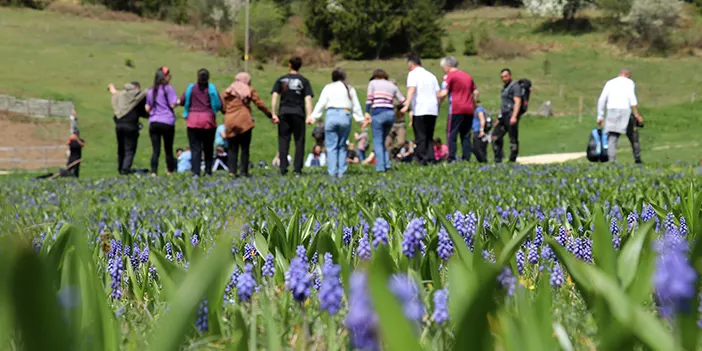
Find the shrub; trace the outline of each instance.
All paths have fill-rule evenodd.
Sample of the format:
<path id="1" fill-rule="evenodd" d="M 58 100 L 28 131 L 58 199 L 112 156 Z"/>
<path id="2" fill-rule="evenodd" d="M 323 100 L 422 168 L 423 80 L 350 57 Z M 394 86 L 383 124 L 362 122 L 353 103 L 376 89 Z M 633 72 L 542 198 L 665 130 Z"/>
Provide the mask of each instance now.
<path id="1" fill-rule="evenodd" d="M 6 6 L 27 7 L 37 9 L 44 9 L 56 0 L 0 0 L 0 6 Z"/>
<path id="2" fill-rule="evenodd" d="M 447 53 L 453 53 L 457 50 L 456 49 L 453 43 L 452 39 L 449 39 L 446 46 L 444 50 Z"/>
<path id="3" fill-rule="evenodd" d="M 670 29 L 675 26 L 680 15 L 681 7 L 682 3 L 678 0 L 634 0 L 629 12 L 622 20 L 625 32 L 629 36 L 630 44 L 636 45 L 645 44 L 649 45 L 649 49 L 661 52 L 665 51 L 672 47 L 672 40 L 670 37 Z"/>
<path id="4" fill-rule="evenodd" d="M 526 48 L 518 42 L 511 41 L 506 39 L 499 38 L 489 34 L 481 36 L 478 42 L 478 51 L 481 57 L 489 59 L 511 59 L 522 56 L 525 56 L 526 52 Z"/>
<path id="5" fill-rule="evenodd" d="M 478 54 L 478 50 L 477 50 L 475 37 L 473 34 L 469 34 L 466 38 L 464 42 L 464 48 L 463 55 L 468 56 L 474 56 Z"/>
<path id="6" fill-rule="evenodd" d="M 288 40 L 284 40 L 283 34 L 283 29 L 285 25 L 285 13 L 271 0 L 263 0 L 252 2 L 250 6 L 249 24 L 249 55 L 258 60 L 265 61 L 269 58 L 274 58 L 281 55 L 287 54 Z M 236 26 L 242 30 L 235 30 L 237 48 L 243 56 L 245 45 L 245 11 L 240 11 Z"/>

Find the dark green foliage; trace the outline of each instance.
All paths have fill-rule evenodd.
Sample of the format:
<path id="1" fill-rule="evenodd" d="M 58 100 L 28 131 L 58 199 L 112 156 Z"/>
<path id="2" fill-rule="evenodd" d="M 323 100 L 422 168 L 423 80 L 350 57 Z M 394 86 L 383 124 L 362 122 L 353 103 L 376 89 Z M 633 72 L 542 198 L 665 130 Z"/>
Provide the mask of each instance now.
<path id="1" fill-rule="evenodd" d="M 431 0 L 419 0 L 415 1 L 403 0 L 352 0 L 330 4 L 327 0 L 312 0 L 307 3 L 305 22 L 309 35 L 321 45 L 327 47 L 349 59 L 380 58 L 402 54 L 412 51 L 424 57 L 439 57 L 443 52 L 441 41 L 443 30 L 441 23 L 441 4 Z"/>
<path id="2" fill-rule="evenodd" d="M 478 54 L 478 52 L 475 37 L 473 34 L 468 34 L 464 42 L 464 46 L 463 55 L 468 56 L 474 56 Z"/>
<path id="3" fill-rule="evenodd" d="M 454 45 L 452 40 L 450 38 L 446 46 L 444 50 L 445 50 L 446 53 L 450 53 L 451 54 L 455 52 L 456 50 L 455 46 Z"/>
<path id="4" fill-rule="evenodd" d="M 47 7 L 53 0 L 0 0 L 0 6 L 27 7 L 37 9 L 43 9 Z"/>

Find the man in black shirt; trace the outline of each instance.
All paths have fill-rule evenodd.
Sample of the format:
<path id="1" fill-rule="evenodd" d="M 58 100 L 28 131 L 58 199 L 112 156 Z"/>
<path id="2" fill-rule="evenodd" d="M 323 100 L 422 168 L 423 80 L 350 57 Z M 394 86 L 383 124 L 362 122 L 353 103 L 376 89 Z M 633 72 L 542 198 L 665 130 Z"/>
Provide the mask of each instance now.
<path id="1" fill-rule="evenodd" d="M 272 90 L 272 122 L 278 124 L 278 137 L 281 174 L 286 175 L 288 167 L 288 158 L 291 134 L 294 136 L 295 144 L 294 171 L 296 175 L 301 174 L 303 164 L 306 123 L 307 116 L 311 115 L 313 91 L 309 81 L 298 72 L 303 63 L 300 57 L 292 57 L 289 62 L 289 73 L 279 78 L 275 83 Z M 278 112 L 278 101 L 280 97 L 280 109 Z"/>
<path id="2" fill-rule="evenodd" d="M 512 73 L 507 67 L 501 71 L 501 78 L 504 84 L 501 94 L 501 118 L 497 119 L 494 132 L 495 138 L 493 145 L 494 156 L 496 163 L 501 163 L 504 155 L 503 147 L 505 134 L 508 134 L 510 139 L 510 162 L 516 162 L 518 154 L 518 124 L 521 114 L 521 110 L 523 94 L 521 85 L 516 81 L 512 79 Z"/>
<path id="3" fill-rule="evenodd" d="M 140 129 L 139 118 L 149 116 L 145 109 L 145 91 L 141 91 L 139 82 L 132 82 L 124 85 L 124 90 L 118 91 L 112 83 L 107 87 L 112 96 L 112 101 L 116 134 L 118 147 L 118 172 L 122 175 L 126 175 L 132 173 L 132 165 L 136 152 Z"/>

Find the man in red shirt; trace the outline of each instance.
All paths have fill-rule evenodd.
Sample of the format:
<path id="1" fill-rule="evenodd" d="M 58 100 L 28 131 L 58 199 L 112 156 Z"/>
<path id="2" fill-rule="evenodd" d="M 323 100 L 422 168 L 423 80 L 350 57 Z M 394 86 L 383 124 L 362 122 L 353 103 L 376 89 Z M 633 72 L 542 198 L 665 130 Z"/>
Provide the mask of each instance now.
<path id="1" fill-rule="evenodd" d="M 449 56 L 442 59 L 440 64 L 445 73 L 441 91 L 437 95 L 441 101 L 448 97 L 449 101 L 449 113 L 447 127 L 447 136 L 449 148 L 448 162 L 454 162 L 457 158 L 457 139 L 460 134 L 462 149 L 462 160 L 469 161 L 471 156 L 471 152 L 470 133 L 474 116 L 475 102 L 478 96 L 478 90 L 472 77 L 467 73 L 457 68 L 458 62 L 454 56 Z"/>

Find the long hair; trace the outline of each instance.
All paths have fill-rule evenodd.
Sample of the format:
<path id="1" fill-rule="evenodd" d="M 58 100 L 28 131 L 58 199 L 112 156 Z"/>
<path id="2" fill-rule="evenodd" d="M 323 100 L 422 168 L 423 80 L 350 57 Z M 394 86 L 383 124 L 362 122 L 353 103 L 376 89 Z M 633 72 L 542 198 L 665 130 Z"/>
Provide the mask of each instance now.
<path id="1" fill-rule="evenodd" d="M 160 87 L 168 84 L 167 80 L 168 70 L 166 67 L 160 67 L 155 74 L 154 83 L 152 91 L 152 99 L 154 104 L 156 104 L 156 98 L 158 94 Z"/>
<path id="2" fill-rule="evenodd" d="M 347 94 L 350 100 L 351 98 L 349 85 L 346 82 L 346 75 L 345 71 L 341 68 L 337 67 L 332 72 L 332 82 L 334 82 L 341 81 L 345 86 L 347 90 Z"/>
<path id="3" fill-rule="evenodd" d="M 209 84 L 209 72 L 208 70 L 203 68 L 198 71 L 197 76 L 197 82 L 200 89 L 203 90 L 207 88 Z"/>

